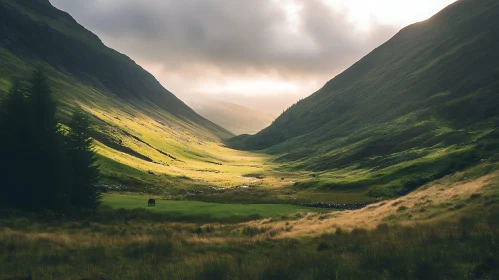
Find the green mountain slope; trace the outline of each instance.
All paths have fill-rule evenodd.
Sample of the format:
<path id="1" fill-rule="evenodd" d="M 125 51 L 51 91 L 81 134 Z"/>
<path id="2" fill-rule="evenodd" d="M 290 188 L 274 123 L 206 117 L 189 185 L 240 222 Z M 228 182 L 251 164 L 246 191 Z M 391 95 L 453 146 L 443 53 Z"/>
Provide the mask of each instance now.
<path id="1" fill-rule="evenodd" d="M 194 179 L 206 180 L 208 176 L 200 171 L 225 161 L 224 155 L 231 152 L 222 146 L 222 140 L 234 135 L 199 115 L 168 91 L 151 75 L 126 56 L 106 47 L 99 38 L 77 23 L 70 15 L 55 8 L 46 0 L 0 0 L 0 100 L 6 95 L 14 78 L 26 79 L 35 67 L 43 66 L 47 73 L 56 98 L 60 105 L 58 114 L 63 124 L 67 123 L 75 106 L 79 106 L 91 114 L 95 133 L 96 144 L 102 171 L 102 182 L 143 188 L 147 186 L 162 187 L 179 187 L 196 184 Z M 237 177 L 227 171 L 227 176 Z M 233 172 L 241 173 L 236 167 Z"/>
<path id="2" fill-rule="evenodd" d="M 323 180 L 313 180 L 300 186 L 336 189 L 368 188 L 372 195 L 378 196 L 402 194 L 426 182 L 457 170 L 496 153 L 499 145 L 499 52 L 499 2 L 492 0 L 467 0 L 454 3 L 430 19 L 407 27 L 347 70 L 330 81 L 321 89 L 284 112 L 272 125 L 254 136 L 240 136 L 230 140 L 230 146 L 241 149 L 256 150 L 265 149 L 270 153 L 281 155 L 279 160 L 288 164 L 291 169 L 302 168 L 318 172 L 328 172 Z M 346 171 L 362 175 L 353 179 Z M 333 173 L 337 170 L 344 170 L 340 175 Z"/>
<path id="3" fill-rule="evenodd" d="M 202 116 L 237 135 L 244 134 L 254 134 L 270 125 L 274 119 L 273 117 L 266 113 L 258 111 L 239 105 L 233 103 L 215 100 L 204 99 L 202 100 L 190 101 L 186 102 L 198 113 Z"/>
<path id="4" fill-rule="evenodd" d="M 112 95 L 130 103 L 139 102 L 151 102 L 178 118 L 197 124 L 220 136 L 227 137 L 228 133 L 219 127 L 201 117 L 171 93 L 164 89 L 155 78 L 127 57 L 103 45 L 99 38 L 81 26 L 66 13 L 56 9 L 46 0 L 22 0 L 18 1 L 2 0 L 0 4 L 0 34 L 3 60 L 4 69 L 2 77 L 9 72 L 8 65 L 17 66 L 16 62 L 9 63 L 9 54 L 14 55 L 31 65 L 34 61 L 48 64 L 55 70 L 64 75 L 77 78 L 80 82 L 93 87 L 108 95 Z"/>

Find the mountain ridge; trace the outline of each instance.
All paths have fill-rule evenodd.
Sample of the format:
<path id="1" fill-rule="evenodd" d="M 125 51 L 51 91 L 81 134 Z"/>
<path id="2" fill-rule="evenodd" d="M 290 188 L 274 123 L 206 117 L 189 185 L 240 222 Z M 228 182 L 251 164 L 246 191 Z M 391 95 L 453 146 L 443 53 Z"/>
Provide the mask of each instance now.
<path id="1" fill-rule="evenodd" d="M 368 64 L 382 64 L 369 61 L 377 58 L 375 56 L 384 51 L 391 44 L 401 43 L 398 41 L 403 41 L 404 37 L 408 35 L 407 32 L 411 32 L 416 31 L 413 29 L 429 24 L 432 20 L 439 19 L 439 17 L 449 12 L 448 9 L 445 9 L 427 21 L 414 24 L 403 29 L 390 40 L 383 45 L 377 48 L 356 63 L 351 67 L 328 82 L 318 91 L 308 98 L 306 98 L 294 105 L 280 116 L 276 121 L 277 124 L 282 123 L 286 123 L 285 117 L 299 105 L 303 107 L 308 107 L 309 111 L 312 111 L 310 107 L 315 105 L 320 102 L 315 102 L 311 105 L 312 101 L 317 101 L 317 99 L 327 99 L 333 91 L 337 90 L 338 84 L 350 79 L 352 75 L 356 76 L 360 73 L 354 71 L 363 68 L 370 70 Z M 267 144 L 257 145 L 249 145 L 256 149 L 267 148 L 273 144 L 280 142 L 275 138 Z M 346 103 L 353 103 L 357 100 L 345 100 L 345 104 L 332 104 L 338 107 L 343 107 L 346 111 L 350 105 Z M 313 126 L 304 127 L 303 133 L 307 133 L 315 127 Z M 437 93 L 442 93 L 445 89 L 437 90 Z M 339 92 L 333 97 L 341 97 Z M 462 4 L 458 2 L 453 4 L 451 6 Z M 259 134 L 263 134 L 267 131 L 265 129 Z M 328 103 L 332 102 L 329 100 L 322 100 Z M 362 100 L 360 102 L 370 101 L 368 100 Z M 337 112 L 341 112 L 341 110 L 334 110 Z M 395 72 L 398 70 L 393 70 L 390 72 Z M 490 3 L 493 1 L 487 1 Z M 388 50 L 387 53 L 391 53 Z M 331 109 L 329 106 L 327 109 Z M 237 141 L 235 145 L 237 146 Z"/>

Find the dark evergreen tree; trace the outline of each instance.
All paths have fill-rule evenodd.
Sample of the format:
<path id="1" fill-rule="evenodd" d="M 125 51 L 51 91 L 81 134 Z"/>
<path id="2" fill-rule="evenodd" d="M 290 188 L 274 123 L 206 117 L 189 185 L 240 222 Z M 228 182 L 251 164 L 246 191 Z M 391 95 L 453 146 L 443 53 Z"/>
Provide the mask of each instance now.
<path id="1" fill-rule="evenodd" d="M 29 133 L 29 128 L 26 116 L 26 105 L 25 96 L 20 86 L 19 82 L 15 82 L 9 93 L 0 106 L 0 179 L 2 182 L 0 185 L 0 206 L 13 207 L 26 207 L 25 196 L 28 190 L 29 183 L 26 179 L 28 170 L 25 169 L 24 163 L 29 160 L 29 153 L 25 150 L 26 146 L 30 144 Z"/>
<path id="2" fill-rule="evenodd" d="M 48 209 L 56 211 L 67 211 L 70 207 L 69 196 L 71 184 L 69 175 L 70 175 L 63 134 L 56 118 L 57 105 L 52 95 L 47 76 L 40 68 L 34 72 L 30 81 L 31 86 L 26 101 L 28 112 L 28 121 L 30 125 L 30 144 L 26 146 L 26 150 L 30 155 L 30 160 L 26 163 L 27 171 L 26 176 L 30 177 L 30 191 L 25 194 L 31 207 L 37 209 Z"/>
<path id="3" fill-rule="evenodd" d="M 71 129 L 66 136 L 66 140 L 69 157 L 71 161 L 71 170 L 72 186 L 70 200 L 73 207 L 83 210 L 96 210 L 101 196 L 95 185 L 98 181 L 99 175 L 99 170 L 96 161 L 96 157 L 93 145 L 93 141 L 90 137 L 91 133 L 90 121 L 87 114 L 81 109 L 75 111 L 69 125 Z"/>
<path id="4" fill-rule="evenodd" d="M 57 105 L 53 98 L 47 77 L 41 69 L 34 72 L 30 80 L 30 86 L 25 93 L 16 82 L 7 97 L 1 102 L 0 111 L 0 207 L 4 207 L 35 210 L 45 209 L 60 212 L 67 212 L 74 209 L 83 210 L 96 210 L 99 204 L 100 194 L 95 187 L 99 176 L 99 172 L 93 147 L 89 117 L 80 109 L 75 112 L 70 123 L 71 130 L 65 136 L 56 118 Z"/>

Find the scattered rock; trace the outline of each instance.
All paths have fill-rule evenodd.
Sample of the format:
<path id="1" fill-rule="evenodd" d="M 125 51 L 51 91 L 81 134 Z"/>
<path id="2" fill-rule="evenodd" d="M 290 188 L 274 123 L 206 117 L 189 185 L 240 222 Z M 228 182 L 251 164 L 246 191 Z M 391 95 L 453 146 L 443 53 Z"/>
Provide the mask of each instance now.
<path id="1" fill-rule="evenodd" d="M 103 184 L 99 185 L 95 185 L 96 188 L 100 190 L 109 191 L 107 190 L 118 191 L 133 191 L 137 190 L 135 188 L 121 185 L 108 185 Z"/>
<path id="2" fill-rule="evenodd" d="M 204 191 L 196 190 L 189 190 L 187 194 L 188 196 L 192 196 L 199 195 L 204 193 Z"/>
<path id="3" fill-rule="evenodd" d="M 302 204 L 303 206 L 310 207 L 318 208 L 335 209 L 353 210 L 357 210 L 365 207 L 369 205 L 377 202 L 362 203 L 348 204 L 335 204 L 320 202 L 316 202 L 318 203 L 308 203 Z"/>
<path id="4" fill-rule="evenodd" d="M 226 188 L 220 187 L 209 186 L 208 188 L 212 190 L 218 191 L 222 191 L 226 190 Z"/>

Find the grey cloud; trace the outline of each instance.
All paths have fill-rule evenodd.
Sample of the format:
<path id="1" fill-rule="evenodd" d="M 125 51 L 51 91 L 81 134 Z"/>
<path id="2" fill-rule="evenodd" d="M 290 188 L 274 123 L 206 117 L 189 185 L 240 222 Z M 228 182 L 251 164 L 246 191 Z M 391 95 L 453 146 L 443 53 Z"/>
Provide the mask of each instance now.
<path id="1" fill-rule="evenodd" d="M 294 33 L 289 30 L 286 13 L 283 8 L 284 1 L 266 0 L 79 0 L 51 0 L 54 5 L 71 13 L 77 20 L 90 29 L 120 45 L 119 50 L 143 61 L 161 62 L 168 71 L 185 71 L 186 76 L 194 68 L 209 69 L 231 74 L 252 71 L 263 73 L 273 73 L 285 77 L 320 75 L 333 76 L 394 34 L 396 30 L 392 27 L 379 25 L 363 36 L 355 36 L 353 24 L 348 21 L 346 14 L 335 11 L 319 0 L 291 0 L 303 6 L 299 17 L 298 32 Z"/>

